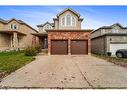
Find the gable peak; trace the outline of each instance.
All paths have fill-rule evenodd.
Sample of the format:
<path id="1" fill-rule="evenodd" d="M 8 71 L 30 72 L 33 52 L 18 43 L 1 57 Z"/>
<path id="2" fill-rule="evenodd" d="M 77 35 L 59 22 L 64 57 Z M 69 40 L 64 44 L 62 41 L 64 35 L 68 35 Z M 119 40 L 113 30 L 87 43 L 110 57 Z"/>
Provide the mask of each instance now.
<path id="1" fill-rule="evenodd" d="M 69 11 L 70 11 L 79 17 L 81 17 L 79 16 L 81 15 L 72 9 L 70 8 L 66 8 L 58 14 L 57 13 L 57 17 L 64 13 L 64 12 Z"/>

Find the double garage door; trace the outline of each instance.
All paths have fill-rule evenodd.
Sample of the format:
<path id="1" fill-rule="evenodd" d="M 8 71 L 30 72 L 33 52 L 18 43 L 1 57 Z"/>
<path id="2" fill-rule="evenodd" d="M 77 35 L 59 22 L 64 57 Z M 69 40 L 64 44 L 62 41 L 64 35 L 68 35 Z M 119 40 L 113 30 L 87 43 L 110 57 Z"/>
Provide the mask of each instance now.
<path id="1" fill-rule="evenodd" d="M 67 55 L 68 53 L 68 48 L 71 48 L 70 49 L 70 53 L 73 54 L 88 54 L 88 44 L 87 40 L 71 40 L 70 46 L 68 47 L 68 40 L 52 40 L 51 43 L 51 54 L 60 54 Z"/>

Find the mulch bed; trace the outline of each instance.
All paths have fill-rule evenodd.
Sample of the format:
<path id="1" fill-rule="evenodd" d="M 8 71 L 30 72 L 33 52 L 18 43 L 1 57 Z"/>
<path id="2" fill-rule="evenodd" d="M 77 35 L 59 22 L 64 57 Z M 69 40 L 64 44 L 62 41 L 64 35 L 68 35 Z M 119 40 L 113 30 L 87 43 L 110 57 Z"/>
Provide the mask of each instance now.
<path id="1" fill-rule="evenodd" d="M 0 72 L 0 83 L 2 79 L 8 75 L 8 73 L 2 72 Z"/>

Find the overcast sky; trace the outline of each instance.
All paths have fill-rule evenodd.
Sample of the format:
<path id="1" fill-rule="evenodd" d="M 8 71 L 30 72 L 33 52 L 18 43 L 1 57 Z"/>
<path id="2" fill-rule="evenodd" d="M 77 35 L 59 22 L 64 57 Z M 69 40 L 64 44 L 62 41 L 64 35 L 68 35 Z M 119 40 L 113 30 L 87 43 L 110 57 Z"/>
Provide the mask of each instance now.
<path id="1" fill-rule="evenodd" d="M 110 25 L 114 23 L 121 23 L 121 25 L 126 26 L 127 26 L 127 6 L 0 6 L 0 18 L 7 20 L 13 18 L 20 19 L 24 21 L 28 24 L 35 28 L 36 28 L 36 25 L 45 23 L 46 21 L 53 22 L 52 18 L 53 18 L 60 12 L 66 8 L 71 8 L 80 14 L 82 18 L 84 18 L 83 22 L 82 23 L 82 28 L 85 29 L 96 29 L 102 26 L 106 26 Z"/>

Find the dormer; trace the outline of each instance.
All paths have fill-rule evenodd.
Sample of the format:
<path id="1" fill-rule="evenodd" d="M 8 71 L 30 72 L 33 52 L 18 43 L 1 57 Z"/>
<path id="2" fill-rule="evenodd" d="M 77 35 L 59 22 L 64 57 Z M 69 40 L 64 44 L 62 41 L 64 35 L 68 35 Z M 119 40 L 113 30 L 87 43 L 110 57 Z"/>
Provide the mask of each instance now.
<path id="1" fill-rule="evenodd" d="M 84 19 L 80 18 L 80 14 L 79 14 L 73 10 L 69 8 L 70 9 L 66 9 L 61 12 L 55 16 L 57 17 L 53 19 L 55 24 L 55 29 L 81 29 L 81 23 L 83 20 Z"/>
<path id="2" fill-rule="evenodd" d="M 12 18 L 12 19 L 8 21 L 7 29 L 8 28 L 10 30 L 19 30 L 20 26 L 20 22 L 14 18 Z"/>
<path id="3" fill-rule="evenodd" d="M 46 23 L 39 25 L 37 25 L 38 29 L 39 29 L 39 33 L 43 33 L 47 31 L 44 30 L 49 29 L 53 29 L 53 23 L 46 22 Z"/>

